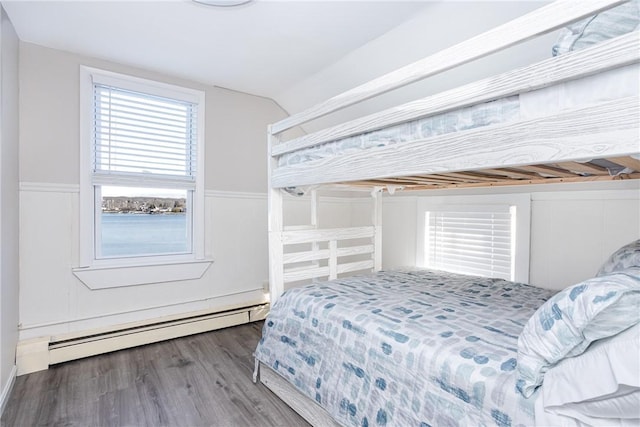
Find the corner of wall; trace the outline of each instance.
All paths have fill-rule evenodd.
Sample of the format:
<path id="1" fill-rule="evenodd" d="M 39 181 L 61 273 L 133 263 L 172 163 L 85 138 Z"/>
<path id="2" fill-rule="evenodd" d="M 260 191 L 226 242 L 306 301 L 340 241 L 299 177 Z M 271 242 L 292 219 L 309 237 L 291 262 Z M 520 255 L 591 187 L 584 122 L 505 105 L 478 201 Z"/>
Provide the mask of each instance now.
<path id="1" fill-rule="evenodd" d="M 18 122 L 18 53 L 19 39 L 3 7 L 0 5 L 0 120 L 2 124 L 0 128 L 0 205 L 2 206 L 0 218 L 0 388 L 0 413 L 4 408 L 16 378 L 15 353 L 17 342 L 19 280 L 18 239 L 19 211 L 18 188 L 18 147 L 19 141 Z"/>

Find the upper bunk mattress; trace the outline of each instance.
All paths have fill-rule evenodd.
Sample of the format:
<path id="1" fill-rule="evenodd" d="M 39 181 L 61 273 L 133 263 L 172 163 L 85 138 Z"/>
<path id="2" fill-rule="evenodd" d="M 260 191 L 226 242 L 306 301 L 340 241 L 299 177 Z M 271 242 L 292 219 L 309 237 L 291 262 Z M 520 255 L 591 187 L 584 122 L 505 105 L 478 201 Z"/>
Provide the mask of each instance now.
<path id="1" fill-rule="evenodd" d="M 278 166 L 294 165 L 309 161 L 328 158 L 374 147 L 381 147 L 403 142 L 413 141 L 435 136 L 493 125 L 531 119 L 543 116 L 556 114 L 564 110 L 586 106 L 598 102 L 616 99 L 639 94 L 640 68 L 638 64 L 632 65 L 510 97 L 421 118 L 374 131 L 337 140 L 285 154 L 278 158 Z"/>
<path id="2" fill-rule="evenodd" d="M 515 374 L 518 336 L 529 318 L 555 292 L 509 281 L 422 270 L 412 271 L 381 272 L 372 275 L 340 279 L 325 283 L 290 289 L 274 304 L 264 326 L 263 335 L 255 353 L 256 358 L 283 376 L 305 395 L 319 403 L 340 423 L 346 426 L 388 425 L 401 426 L 456 426 L 489 425 L 506 426 L 533 425 L 535 398 L 525 399 L 515 390 Z"/>

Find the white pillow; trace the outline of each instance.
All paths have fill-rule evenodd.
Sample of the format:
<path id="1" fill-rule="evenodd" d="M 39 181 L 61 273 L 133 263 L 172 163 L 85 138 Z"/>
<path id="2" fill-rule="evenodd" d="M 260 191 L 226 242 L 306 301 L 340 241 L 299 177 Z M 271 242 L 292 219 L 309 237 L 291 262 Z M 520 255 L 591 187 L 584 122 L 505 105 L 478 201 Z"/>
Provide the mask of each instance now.
<path id="1" fill-rule="evenodd" d="M 579 355 L 594 341 L 615 335 L 640 322 L 640 267 L 632 267 L 610 275 L 592 278 L 563 290 L 552 297 L 539 307 L 527 322 L 518 339 L 517 373 L 516 388 L 524 397 L 529 398 L 542 383 L 548 370 L 565 358 Z"/>
<path id="2" fill-rule="evenodd" d="M 545 410 L 560 415 L 568 416 L 590 425 L 597 426 L 611 425 L 611 419 L 617 419 L 623 424 L 640 425 L 640 324 L 637 324 L 617 335 L 594 342 L 585 352 L 578 356 L 564 359 L 546 373 L 542 391 Z"/>

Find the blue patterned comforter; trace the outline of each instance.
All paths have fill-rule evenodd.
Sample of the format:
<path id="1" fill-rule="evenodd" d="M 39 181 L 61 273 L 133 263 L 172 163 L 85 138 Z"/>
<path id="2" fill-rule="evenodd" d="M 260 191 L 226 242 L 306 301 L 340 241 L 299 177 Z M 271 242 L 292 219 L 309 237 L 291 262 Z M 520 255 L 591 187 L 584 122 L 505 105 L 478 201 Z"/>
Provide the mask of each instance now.
<path id="1" fill-rule="evenodd" d="M 525 399 L 515 391 L 515 373 L 518 335 L 536 308 L 553 295 L 552 291 L 512 282 L 424 270 L 381 272 L 373 275 L 347 278 L 288 290 L 273 306 L 264 326 L 263 335 L 255 354 L 257 359 L 269 366 L 322 406 L 340 423 L 346 426 L 512 426 L 533 424 L 534 398 Z"/>

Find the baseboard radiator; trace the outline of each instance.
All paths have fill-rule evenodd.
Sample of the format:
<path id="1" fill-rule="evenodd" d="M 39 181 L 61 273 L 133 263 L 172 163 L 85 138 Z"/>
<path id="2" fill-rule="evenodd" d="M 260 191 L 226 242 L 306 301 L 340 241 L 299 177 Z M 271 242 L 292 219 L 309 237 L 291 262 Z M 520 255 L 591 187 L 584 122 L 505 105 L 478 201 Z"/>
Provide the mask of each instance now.
<path id="1" fill-rule="evenodd" d="M 17 353 L 18 376 L 46 369 L 51 365 L 91 356 L 200 333 L 242 324 L 264 319 L 269 309 L 269 304 L 262 304 L 211 313 L 188 315 L 175 319 L 157 321 L 131 327 L 114 328 L 110 331 L 55 341 L 49 339 L 31 340 L 19 343 Z"/>

